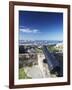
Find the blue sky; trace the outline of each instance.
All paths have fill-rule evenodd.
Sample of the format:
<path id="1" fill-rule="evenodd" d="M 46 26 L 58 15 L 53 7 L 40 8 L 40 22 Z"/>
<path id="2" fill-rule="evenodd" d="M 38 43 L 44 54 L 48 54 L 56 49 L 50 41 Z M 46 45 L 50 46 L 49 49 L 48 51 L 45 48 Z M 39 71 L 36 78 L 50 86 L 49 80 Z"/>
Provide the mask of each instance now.
<path id="1" fill-rule="evenodd" d="M 63 13 L 48 12 L 43 12 L 29 11 L 19 11 L 19 39 L 22 40 L 63 40 Z"/>

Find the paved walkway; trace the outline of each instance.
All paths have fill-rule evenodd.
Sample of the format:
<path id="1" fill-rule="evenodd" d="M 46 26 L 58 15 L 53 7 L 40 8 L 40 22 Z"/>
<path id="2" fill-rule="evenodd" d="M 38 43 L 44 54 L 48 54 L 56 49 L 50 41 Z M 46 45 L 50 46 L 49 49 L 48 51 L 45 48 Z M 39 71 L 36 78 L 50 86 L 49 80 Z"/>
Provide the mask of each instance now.
<path id="1" fill-rule="evenodd" d="M 43 62 L 44 58 L 45 60 L 45 56 L 42 54 L 38 54 L 38 64 L 43 76 L 43 78 L 56 77 L 56 75 L 54 75 L 50 74 L 50 71 L 48 67 L 48 64 L 44 63 Z"/>
<path id="2" fill-rule="evenodd" d="M 45 59 L 45 58 L 44 54 L 38 54 L 38 65 L 34 65 L 31 67 L 24 67 L 24 69 L 27 74 L 27 76 L 34 78 L 45 78 L 52 77 L 56 77 L 56 75 L 51 75 L 47 64 L 43 63 L 43 59 Z"/>
<path id="3" fill-rule="evenodd" d="M 24 69 L 27 74 L 27 76 L 34 78 L 43 78 L 43 76 L 40 69 L 38 65 L 35 65 L 31 67 L 25 67 Z"/>

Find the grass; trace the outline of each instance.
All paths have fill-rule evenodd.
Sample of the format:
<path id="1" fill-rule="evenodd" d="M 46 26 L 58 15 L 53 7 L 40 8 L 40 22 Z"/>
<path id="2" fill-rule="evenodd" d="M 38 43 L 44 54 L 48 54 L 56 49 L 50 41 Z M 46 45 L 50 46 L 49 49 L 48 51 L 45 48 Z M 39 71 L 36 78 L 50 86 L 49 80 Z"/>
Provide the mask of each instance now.
<path id="1" fill-rule="evenodd" d="M 43 53 L 42 48 L 36 48 L 36 52 L 39 53 Z"/>
<path id="2" fill-rule="evenodd" d="M 59 50 L 53 46 L 48 46 L 48 50 L 51 52 L 58 52 Z"/>
<path id="3" fill-rule="evenodd" d="M 32 67 L 34 65 L 31 63 L 30 62 L 29 67 Z"/>
<path id="4" fill-rule="evenodd" d="M 26 72 L 25 72 L 24 68 L 20 68 L 19 71 L 19 79 L 31 79 L 31 77 L 27 76 Z"/>

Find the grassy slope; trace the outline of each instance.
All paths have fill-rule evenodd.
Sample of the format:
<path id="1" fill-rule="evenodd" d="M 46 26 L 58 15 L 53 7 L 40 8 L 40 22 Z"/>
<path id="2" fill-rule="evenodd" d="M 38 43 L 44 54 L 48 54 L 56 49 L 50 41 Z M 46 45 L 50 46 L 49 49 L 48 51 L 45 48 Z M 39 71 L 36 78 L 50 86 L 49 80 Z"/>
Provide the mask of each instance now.
<path id="1" fill-rule="evenodd" d="M 24 68 L 20 68 L 19 71 L 19 79 L 31 79 L 31 77 L 28 77 L 24 70 Z"/>

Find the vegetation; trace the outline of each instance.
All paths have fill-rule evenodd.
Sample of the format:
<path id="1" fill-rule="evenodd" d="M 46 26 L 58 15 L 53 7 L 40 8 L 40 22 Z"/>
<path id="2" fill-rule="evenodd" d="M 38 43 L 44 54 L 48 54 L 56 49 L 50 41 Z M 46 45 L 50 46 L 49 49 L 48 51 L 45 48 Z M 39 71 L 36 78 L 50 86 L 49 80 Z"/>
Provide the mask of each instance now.
<path id="1" fill-rule="evenodd" d="M 53 46 L 49 45 L 48 48 L 49 51 L 52 52 L 58 52 L 59 50 Z"/>
<path id="2" fill-rule="evenodd" d="M 39 53 L 43 53 L 42 48 L 36 48 L 36 52 Z"/>
<path id="3" fill-rule="evenodd" d="M 27 76 L 27 75 L 24 70 L 24 68 L 20 68 L 19 71 L 19 79 L 31 79 L 31 77 Z"/>
<path id="4" fill-rule="evenodd" d="M 31 63 L 30 62 L 29 67 L 32 67 L 34 65 Z"/>

